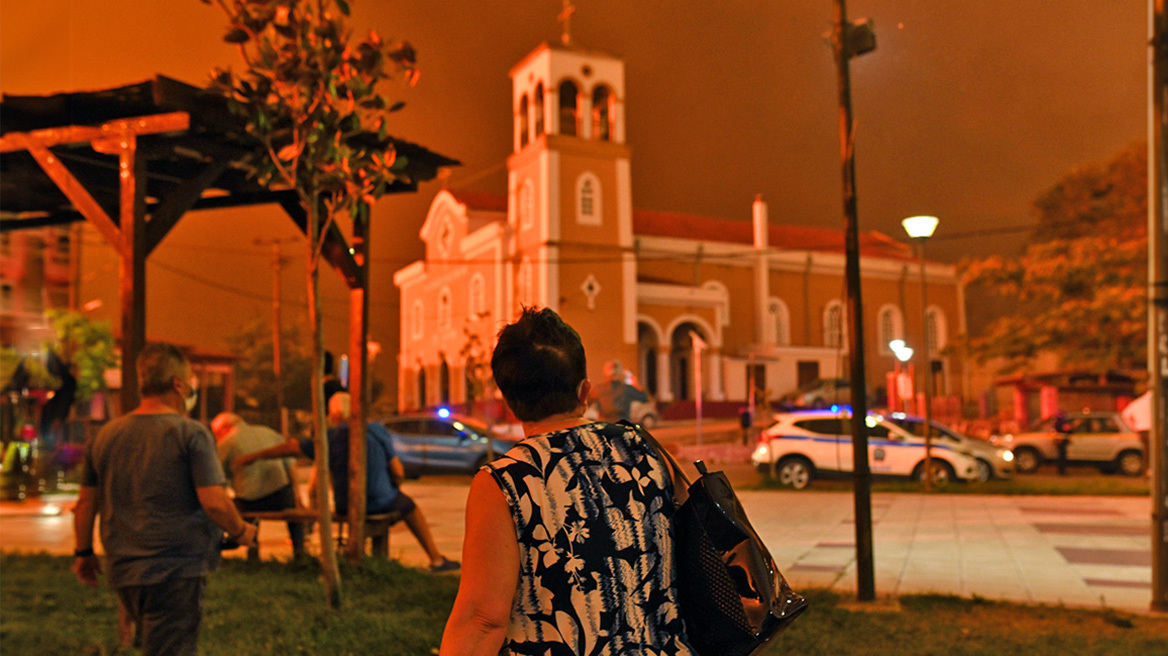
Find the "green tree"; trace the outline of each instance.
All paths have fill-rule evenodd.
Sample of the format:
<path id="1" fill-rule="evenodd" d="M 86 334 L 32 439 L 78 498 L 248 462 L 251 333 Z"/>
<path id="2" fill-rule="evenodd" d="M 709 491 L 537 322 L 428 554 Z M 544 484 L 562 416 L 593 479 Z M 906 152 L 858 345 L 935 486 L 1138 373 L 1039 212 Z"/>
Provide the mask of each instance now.
<path id="1" fill-rule="evenodd" d="M 275 382 L 272 333 L 270 325 L 266 320 L 258 319 L 239 332 L 227 338 L 230 351 L 238 358 L 235 364 L 235 384 L 237 404 L 242 407 L 271 411 L 278 410 Z M 281 376 L 283 380 L 285 406 L 291 410 L 307 411 L 311 409 L 311 351 L 300 334 L 298 326 L 283 329 L 281 336 Z"/>
<path id="2" fill-rule="evenodd" d="M 416 83 L 415 52 L 407 43 L 388 45 L 375 30 L 355 40 L 345 24 L 350 4 L 344 0 L 215 0 L 230 19 L 225 41 L 237 45 L 246 67 L 239 75 L 223 69 L 213 72 L 213 85 L 227 96 L 232 108 L 247 119 L 247 135 L 256 146 L 250 165 L 257 182 L 294 189 L 306 216 L 307 288 L 312 345 L 312 385 L 315 449 L 319 463 L 328 461 L 323 394 L 323 348 L 318 274 L 325 233 L 338 216 L 348 214 L 354 222 L 368 222 L 370 207 L 394 181 L 409 177 L 406 157 L 398 157 L 387 131 L 388 116 L 404 104 L 387 102 L 378 87 L 395 77 Z M 325 588 L 329 603 L 335 607 L 341 603 L 339 571 L 331 535 L 331 519 L 328 512 L 328 467 L 319 467 L 318 499 Z"/>
<path id="3" fill-rule="evenodd" d="M 1039 223 L 1019 256 L 999 256 L 963 263 L 965 283 L 983 286 L 1010 303 L 1011 311 L 991 322 L 983 335 L 967 340 L 968 353 L 982 363 L 994 357 L 1007 360 L 1006 372 L 1026 368 L 1040 352 L 1056 352 L 1064 366 L 1101 371 L 1111 369 L 1137 374 L 1146 367 L 1147 211 L 1146 145 L 1131 144 L 1104 163 L 1081 166 L 1068 173 L 1035 201 L 1032 210 Z"/>
<path id="4" fill-rule="evenodd" d="M 79 313 L 65 310 L 51 310 L 46 313 L 56 335 L 56 342 L 46 344 L 46 348 L 52 348 L 66 365 L 70 366 L 77 380 L 76 401 L 88 401 L 97 392 L 105 388 L 105 371 L 118 365 L 118 358 L 109 322 L 96 322 Z"/>

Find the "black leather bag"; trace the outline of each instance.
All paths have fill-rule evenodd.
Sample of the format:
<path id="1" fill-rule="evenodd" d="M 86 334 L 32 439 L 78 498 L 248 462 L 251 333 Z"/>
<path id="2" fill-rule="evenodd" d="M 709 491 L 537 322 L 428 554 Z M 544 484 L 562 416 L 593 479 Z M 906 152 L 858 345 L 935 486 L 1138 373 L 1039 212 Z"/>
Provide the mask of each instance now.
<path id="1" fill-rule="evenodd" d="M 726 476 L 721 472 L 709 472 L 701 460 L 694 462 L 701 476 L 691 484 L 673 457 L 644 429 L 637 427 L 639 434 L 654 447 L 672 472 L 676 510 L 674 521 L 679 602 L 690 642 L 702 656 L 747 656 L 756 653 L 807 608 L 807 601 L 791 589 L 763 543 L 752 527 Z"/>

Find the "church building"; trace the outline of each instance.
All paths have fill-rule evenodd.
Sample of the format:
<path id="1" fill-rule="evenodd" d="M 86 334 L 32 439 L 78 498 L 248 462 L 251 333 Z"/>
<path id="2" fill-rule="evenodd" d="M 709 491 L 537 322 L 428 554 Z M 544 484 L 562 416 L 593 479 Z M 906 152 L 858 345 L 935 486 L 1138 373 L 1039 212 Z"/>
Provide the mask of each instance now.
<path id="1" fill-rule="evenodd" d="M 745 403 L 752 387 L 771 391 L 771 400 L 817 378 L 846 377 L 848 364 L 844 239 L 843 229 L 774 224 L 763 198 L 742 201 L 751 222 L 634 208 L 626 130 L 624 63 L 612 56 L 571 46 L 542 44 L 512 69 L 513 152 L 509 158 L 506 195 L 442 191 L 434 197 L 420 233 L 426 256 L 394 273 L 401 294 L 401 342 L 399 358 L 399 408 L 403 411 L 446 405 L 460 406 L 481 397 L 497 332 L 526 306 L 551 307 L 581 334 L 587 354 L 589 379 L 600 381 L 604 362 L 618 359 L 659 402 L 693 401 L 699 389 L 704 401 Z M 895 339 L 920 342 L 922 314 L 920 270 L 909 245 L 874 231 L 860 234 L 868 389 L 880 388 L 897 361 L 888 344 Z M 952 265 L 927 263 L 929 370 L 936 396 L 961 394 L 963 363 L 946 350 L 950 336 L 965 331 L 962 287 Z"/>

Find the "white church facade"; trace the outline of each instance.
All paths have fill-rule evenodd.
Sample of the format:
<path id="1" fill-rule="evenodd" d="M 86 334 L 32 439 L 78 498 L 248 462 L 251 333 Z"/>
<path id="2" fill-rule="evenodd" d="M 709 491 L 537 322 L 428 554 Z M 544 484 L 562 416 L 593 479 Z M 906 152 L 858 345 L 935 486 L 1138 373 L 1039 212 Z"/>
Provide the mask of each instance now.
<path id="1" fill-rule="evenodd" d="M 767 204 L 759 197 L 750 206 L 751 222 L 635 209 L 625 128 L 624 62 L 603 53 L 543 44 L 512 68 L 514 135 L 506 195 L 440 191 L 433 200 L 420 233 L 426 256 L 394 273 L 401 295 L 398 407 L 402 410 L 462 404 L 479 396 L 497 331 L 525 306 L 551 307 L 582 334 L 591 380 L 601 380 L 603 362 L 617 358 L 659 402 L 692 401 L 700 385 L 703 400 L 745 402 L 752 386 L 772 391 L 772 399 L 813 379 L 846 376 L 848 356 L 843 230 L 771 223 Z M 919 269 L 909 246 L 877 232 L 860 236 L 868 389 L 882 387 L 896 360 L 887 343 L 895 338 L 919 342 L 922 320 Z M 946 351 L 951 336 L 965 331 L 962 286 L 952 265 L 927 263 L 929 368 L 937 395 L 959 394 L 965 374 L 961 361 Z M 693 335 L 705 345 L 696 364 Z"/>

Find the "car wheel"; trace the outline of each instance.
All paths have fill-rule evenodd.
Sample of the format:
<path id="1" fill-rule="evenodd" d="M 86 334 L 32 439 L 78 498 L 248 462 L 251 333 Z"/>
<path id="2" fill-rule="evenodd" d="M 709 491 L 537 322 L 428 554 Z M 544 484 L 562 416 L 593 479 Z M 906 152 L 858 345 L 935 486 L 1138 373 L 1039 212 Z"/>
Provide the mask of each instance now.
<path id="1" fill-rule="evenodd" d="M 1020 473 L 1032 473 L 1038 470 L 1041 463 L 1041 459 L 1038 452 L 1032 448 L 1026 447 L 1014 450 L 1016 470 Z"/>
<path id="2" fill-rule="evenodd" d="M 976 462 L 977 472 L 976 481 L 982 483 L 987 482 L 993 478 L 993 470 L 991 464 L 984 460 L 978 459 Z"/>
<path id="3" fill-rule="evenodd" d="M 808 405 L 811 409 L 822 409 L 827 408 L 827 404 L 824 399 L 820 398 L 813 398 Z"/>
<path id="4" fill-rule="evenodd" d="M 801 457 L 791 457 L 780 462 L 778 470 L 778 479 L 781 485 L 788 486 L 794 489 L 799 490 L 806 488 L 810 483 L 812 476 L 812 467 L 809 461 Z"/>
<path id="5" fill-rule="evenodd" d="M 1121 453 L 1116 460 L 1116 467 L 1123 475 L 1130 476 L 1140 476 L 1144 471 L 1144 463 L 1142 454 L 1137 451 L 1129 450 Z"/>
<path id="6" fill-rule="evenodd" d="M 658 417 L 654 414 L 650 413 L 643 416 L 640 420 L 640 425 L 647 429 L 652 429 L 658 425 Z"/>
<path id="7" fill-rule="evenodd" d="M 934 457 L 931 460 L 931 464 L 933 473 L 932 478 L 933 483 L 941 485 L 946 485 L 951 481 L 956 480 L 955 472 L 951 465 L 947 462 Z M 918 464 L 914 471 L 913 476 L 915 480 L 924 482 L 925 463 L 923 462 Z"/>

